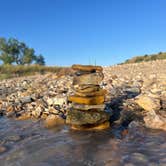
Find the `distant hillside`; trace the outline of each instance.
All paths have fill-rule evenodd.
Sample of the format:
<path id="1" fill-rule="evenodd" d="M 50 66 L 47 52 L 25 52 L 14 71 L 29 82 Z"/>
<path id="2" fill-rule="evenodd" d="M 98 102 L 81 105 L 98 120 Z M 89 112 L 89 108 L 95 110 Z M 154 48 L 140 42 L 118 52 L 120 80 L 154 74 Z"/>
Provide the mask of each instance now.
<path id="1" fill-rule="evenodd" d="M 159 60 L 166 59 L 166 52 L 159 52 L 158 54 L 154 54 L 148 55 L 147 54 L 143 56 L 136 56 L 132 58 L 125 61 L 124 63 L 136 63 L 148 61 Z"/>

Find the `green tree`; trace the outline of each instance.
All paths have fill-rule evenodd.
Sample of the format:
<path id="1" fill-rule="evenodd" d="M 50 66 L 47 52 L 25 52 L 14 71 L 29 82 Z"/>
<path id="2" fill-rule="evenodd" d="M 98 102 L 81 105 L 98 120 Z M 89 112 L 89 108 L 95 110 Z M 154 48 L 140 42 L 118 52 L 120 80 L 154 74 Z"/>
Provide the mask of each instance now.
<path id="1" fill-rule="evenodd" d="M 0 60 L 3 61 L 4 64 L 10 64 L 14 63 L 20 65 L 30 64 L 34 62 L 37 64 L 43 65 L 45 64 L 44 57 L 42 55 L 36 56 L 35 54 L 35 50 L 33 48 L 29 48 L 24 42 L 20 42 L 16 39 L 12 38 L 10 38 L 7 40 L 4 38 L 0 38 Z"/>
<path id="2" fill-rule="evenodd" d="M 2 60 L 4 64 L 12 64 L 14 61 L 13 50 L 10 45 L 10 44 L 6 39 L 2 38 L 0 38 L 0 60 Z"/>
<path id="3" fill-rule="evenodd" d="M 35 60 L 35 64 L 41 65 L 45 65 L 45 61 L 43 56 L 41 54 L 38 56 L 36 56 Z"/>

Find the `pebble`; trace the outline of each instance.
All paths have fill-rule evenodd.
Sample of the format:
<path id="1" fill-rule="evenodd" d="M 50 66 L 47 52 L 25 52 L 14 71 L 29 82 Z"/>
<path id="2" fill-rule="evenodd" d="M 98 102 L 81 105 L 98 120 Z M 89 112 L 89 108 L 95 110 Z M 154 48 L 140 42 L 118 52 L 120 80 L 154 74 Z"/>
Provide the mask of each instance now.
<path id="1" fill-rule="evenodd" d="M 6 152 L 7 150 L 8 149 L 4 146 L 0 145 L 0 154 Z"/>
<path id="2" fill-rule="evenodd" d="M 21 136 L 17 135 L 10 135 L 12 136 L 8 136 L 7 139 L 9 141 L 11 141 L 16 142 L 21 140 Z"/>

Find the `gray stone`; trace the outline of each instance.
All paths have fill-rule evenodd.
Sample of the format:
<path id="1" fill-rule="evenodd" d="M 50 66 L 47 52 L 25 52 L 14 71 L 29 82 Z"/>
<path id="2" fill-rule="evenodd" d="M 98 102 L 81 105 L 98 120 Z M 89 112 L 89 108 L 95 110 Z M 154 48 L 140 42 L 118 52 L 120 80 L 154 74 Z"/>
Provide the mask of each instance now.
<path id="1" fill-rule="evenodd" d="M 94 124 L 99 124 L 109 120 L 110 118 L 110 113 L 106 112 L 88 111 L 83 111 L 75 110 L 72 110 L 68 111 L 66 122 L 68 124 L 79 125 Z"/>
<path id="2" fill-rule="evenodd" d="M 73 78 L 73 85 L 82 85 L 86 84 L 99 85 L 103 79 L 104 77 L 103 73 L 99 72 L 95 73 L 85 74 L 84 75 L 76 76 Z"/>
<path id="3" fill-rule="evenodd" d="M 106 104 L 96 105 L 91 105 L 77 104 L 76 103 L 74 104 L 73 102 L 72 106 L 74 109 L 83 110 L 92 110 L 96 109 L 94 110 L 104 111 L 105 105 Z"/>

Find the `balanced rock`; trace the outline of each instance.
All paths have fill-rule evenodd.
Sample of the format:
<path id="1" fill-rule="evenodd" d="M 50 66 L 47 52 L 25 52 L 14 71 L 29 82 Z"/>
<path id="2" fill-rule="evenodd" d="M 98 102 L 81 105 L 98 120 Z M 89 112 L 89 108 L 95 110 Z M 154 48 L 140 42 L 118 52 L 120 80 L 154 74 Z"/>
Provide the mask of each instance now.
<path id="1" fill-rule="evenodd" d="M 104 89 L 99 89 L 99 90 L 92 92 L 86 92 L 82 93 L 75 91 L 74 90 L 75 95 L 83 97 L 87 97 L 98 96 L 102 96 L 107 94 L 107 91 Z"/>
<path id="2" fill-rule="evenodd" d="M 103 73 L 102 72 L 103 68 L 99 66 L 81 65 L 73 65 L 72 68 L 76 71 L 73 79 L 72 88 L 74 95 L 72 95 L 68 97 L 68 101 L 72 102 L 71 106 L 68 112 L 67 111 L 66 123 L 71 125 L 72 130 L 73 129 L 80 130 L 99 130 L 108 128 L 110 125 L 109 121 L 111 113 L 106 111 L 105 110 L 105 103 L 104 105 L 106 91 L 100 87 L 100 85 L 104 77 Z"/>
<path id="3" fill-rule="evenodd" d="M 86 131 L 91 130 L 102 130 L 106 129 L 110 127 L 110 123 L 111 122 L 107 121 L 105 122 L 104 122 L 100 124 L 94 125 L 96 124 L 90 125 L 72 125 L 71 128 L 75 130 L 88 130 Z"/>
<path id="4" fill-rule="evenodd" d="M 83 85 L 87 84 L 88 86 L 88 84 L 95 85 L 99 85 L 103 79 L 104 77 L 103 73 L 99 72 L 95 73 L 85 74 L 84 75 L 76 76 L 73 78 L 73 85 Z"/>
<path id="5" fill-rule="evenodd" d="M 97 66 L 87 65 L 83 65 L 75 64 L 77 65 L 72 65 L 72 69 L 74 70 L 81 71 L 90 71 L 88 72 L 95 71 L 102 71 L 103 70 L 101 66 Z"/>
<path id="6" fill-rule="evenodd" d="M 100 86 L 98 85 L 88 85 L 84 84 L 86 85 L 77 85 L 73 86 L 74 93 L 76 90 L 76 92 L 81 93 L 88 93 L 95 92 L 100 90 Z"/>
<path id="7" fill-rule="evenodd" d="M 103 104 L 104 102 L 104 96 L 100 96 L 88 97 L 83 97 L 72 95 L 74 96 L 69 96 L 68 99 L 68 101 L 75 102 L 73 103 L 85 104 L 90 105 Z"/>
<path id="8" fill-rule="evenodd" d="M 110 116 L 110 114 L 106 112 L 102 111 L 104 112 L 98 111 L 84 111 L 76 110 L 72 109 L 74 110 L 69 110 L 67 116 L 66 123 L 68 124 L 79 125 L 96 124 L 100 124 L 109 120 Z"/>
<path id="9" fill-rule="evenodd" d="M 105 107 L 105 104 L 95 105 L 89 105 L 81 104 L 73 103 L 72 106 L 72 108 L 79 110 L 85 110 L 83 111 L 91 110 L 104 111 Z"/>

